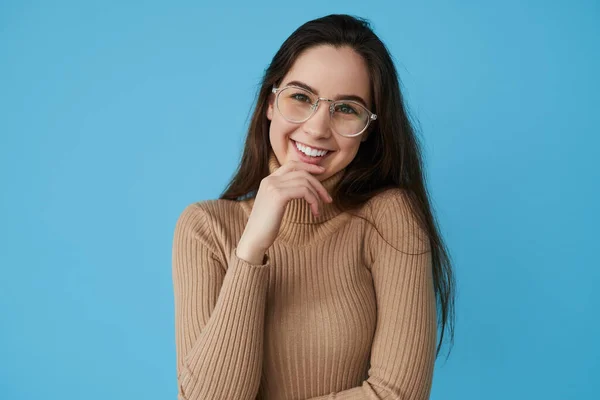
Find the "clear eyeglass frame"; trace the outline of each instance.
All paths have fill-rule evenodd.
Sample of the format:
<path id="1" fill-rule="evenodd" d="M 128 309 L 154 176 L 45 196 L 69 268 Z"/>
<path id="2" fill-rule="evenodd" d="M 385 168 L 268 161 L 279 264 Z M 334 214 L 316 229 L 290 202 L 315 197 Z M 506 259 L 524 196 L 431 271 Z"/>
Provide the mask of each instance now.
<path id="1" fill-rule="evenodd" d="M 272 93 L 276 94 L 275 104 L 281 116 L 289 122 L 300 124 L 305 122 L 315 114 L 321 101 L 326 101 L 330 103 L 329 110 L 330 119 L 329 120 L 331 129 L 337 134 L 344 137 L 356 137 L 360 135 L 368 128 L 372 121 L 377 120 L 377 115 L 369 110 L 359 102 L 352 100 L 335 100 L 319 97 L 317 97 L 316 103 L 312 103 L 312 112 L 308 117 L 300 121 L 291 120 L 285 117 L 285 116 L 281 111 L 279 107 L 279 95 L 284 89 L 291 88 L 296 88 L 311 93 L 316 96 L 317 95 L 305 88 L 293 85 L 289 85 L 281 88 L 275 87 L 272 88 Z M 369 116 L 369 117 L 365 126 L 362 130 L 357 133 L 349 135 L 345 135 L 338 132 L 333 128 L 332 120 L 333 114 L 335 111 L 335 105 L 338 104 L 345 104 L 350 103 L 359 107 L 365 110 Z"/>

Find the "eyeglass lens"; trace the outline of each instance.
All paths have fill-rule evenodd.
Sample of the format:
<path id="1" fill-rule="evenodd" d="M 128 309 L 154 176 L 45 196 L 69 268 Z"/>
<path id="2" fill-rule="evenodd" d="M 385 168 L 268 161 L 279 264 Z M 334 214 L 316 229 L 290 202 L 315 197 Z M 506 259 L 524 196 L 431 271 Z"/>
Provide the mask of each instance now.
<path id="1" fill-rule="evenodd" d="M 277 105 L 283 117 L 291 122 L 303 122 L 309 118 L 313 112 L 313 105 L 317 102 L 318 96 L 310 92 L 300 88 L 292 87 L 288 87 L 281 90 L 278 97 Z M 342 101 L 333 102 L 334 109 L 331 118 L 332 127 L 334 131 L 343 136 L 351 136 L 361 131 L 365 128 L 369 121 L 370 116 L 367 110 L 358 103 L 351 101 Z M 325 106 L 329 106 L 328 102 Z"/>

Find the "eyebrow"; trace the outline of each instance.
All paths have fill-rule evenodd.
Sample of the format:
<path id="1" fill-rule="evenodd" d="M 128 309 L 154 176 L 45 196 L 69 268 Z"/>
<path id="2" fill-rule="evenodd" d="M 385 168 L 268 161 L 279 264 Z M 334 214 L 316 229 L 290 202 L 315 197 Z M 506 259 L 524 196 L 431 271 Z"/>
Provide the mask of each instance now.
<path id="1" fill-rule="evenodd" d="M 333 100 L 353 100 L 361 103 L 366 108 L 368 108 L 366 101 L 361 97 L 357 95 L 349 94 L 338 94 Z M 301 87 L 314 93 L 318 96 L 318 91 L 311 87 L 306 83 L 299 81 L 295 80 L 287 83 L 287 85 L 292 85 Z"/>

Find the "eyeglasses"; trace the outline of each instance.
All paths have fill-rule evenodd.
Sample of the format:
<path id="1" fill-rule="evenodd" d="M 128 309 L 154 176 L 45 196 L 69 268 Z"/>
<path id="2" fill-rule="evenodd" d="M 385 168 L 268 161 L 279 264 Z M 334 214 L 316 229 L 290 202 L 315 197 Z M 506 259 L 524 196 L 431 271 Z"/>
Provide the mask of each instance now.
<path id="1" fill-rule="evenodd" d="M 377 116 L 358 102 L 351 100 L 340 100 L 336 101 L 319 97 L 310 91 L 297 86 L 290 85 L 282 88 L 273 87 L 272 92 L 276 94 L 275 102 L 278 109 L 283 118 L 292 123 L 303 123 L 313 116 L 318 108 L 320 101 L 325 101 L 329 102 L 330 125 L 333 131 L 342 136 L 347 137 L 355 137 L 363 133 L 372 121 L 376 120 Z"/>

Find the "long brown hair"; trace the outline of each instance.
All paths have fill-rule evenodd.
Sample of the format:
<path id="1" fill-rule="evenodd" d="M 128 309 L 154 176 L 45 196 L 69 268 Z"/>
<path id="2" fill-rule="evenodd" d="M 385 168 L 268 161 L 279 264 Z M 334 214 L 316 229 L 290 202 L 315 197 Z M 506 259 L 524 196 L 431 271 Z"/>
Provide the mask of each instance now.
<path id="1" fill-rule="evenodd" d="M 429 235 L 432 254 L 434 288 L 439 309 L 438 322 L 441 326 L 441 334 L 437 349 L 436 358 L 440 351 L 445 331 L 449 327 L 451 342 L 454 338 L 454 308 L 455 284 L 449 255 L 439 231 L 430 203 L 423 172 L 420 145 L 406 111 L 395 65 L 385 45 L 372 30 L 368 20 L 347 15 L 333 14 L 307 22 L 294 31 L 284 42 L 265 71 L 258 91 L 254 109 L 249 126 L 242 157 L 237 170 L 219 199 L 240 200 L 255 196 L 262 179 L 269 174 L 268 159 L 270 147 L 269 132 L 270 123 L 266 115 L 271 88 L 279 84 L 300 54 L 311 47 L 324 44 L 336 47 L 349 46 L 364 58 L 369 68 L 374 104 L 372 111 L 378 115 L 378 119 L 370 127 L 367 139 L 361 144 L 355 157 L 348 165 L 336 188 L 331 194 L 336 204 L 345 211 L 358 209 L 375 195 L 389 188 L 404 188 L 409 195 L 410 206 L 419 218 L 419 222 Z"/>

